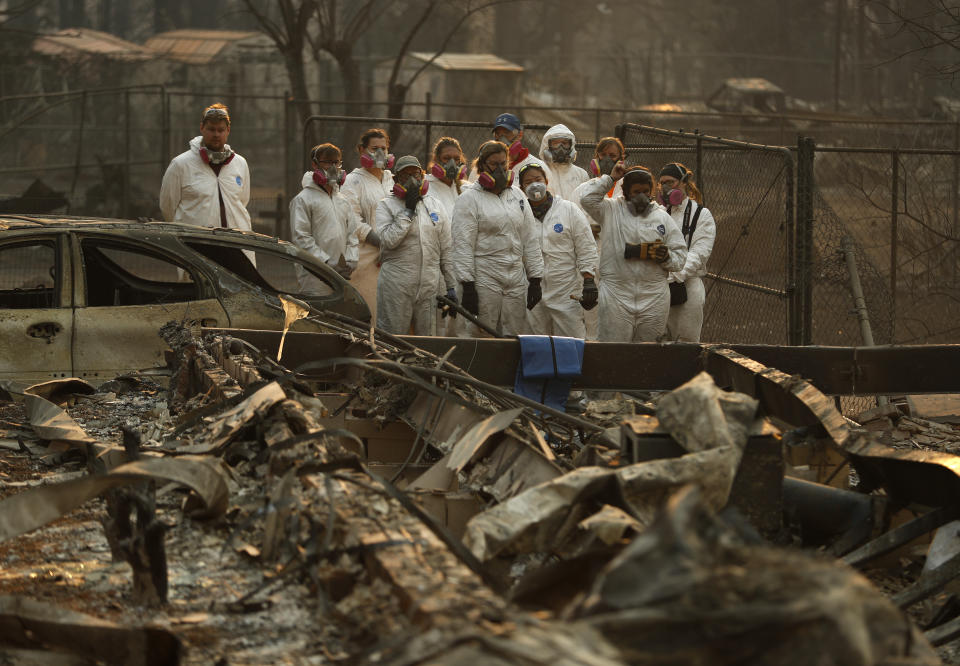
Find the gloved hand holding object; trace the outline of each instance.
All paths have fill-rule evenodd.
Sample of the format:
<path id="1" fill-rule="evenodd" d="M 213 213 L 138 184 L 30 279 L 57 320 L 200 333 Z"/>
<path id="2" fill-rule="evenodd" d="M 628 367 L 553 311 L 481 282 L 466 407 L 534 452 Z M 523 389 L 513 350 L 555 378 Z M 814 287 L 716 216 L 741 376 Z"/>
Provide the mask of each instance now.
<path id="1" fill-rule="evenodd" d="M 474 282 L 462 282 L 462 307 L 475 316 L 479 316 L 479 296 Z"/>
<path id="2" fill-rule="evenodd" d="M 442 304 L 438 303 L 437 307 L 442 310 L 441 318 L 449 316 L 452 318 L 456 318 L 457 314 L 456 310 Z M 446 298 L 454 303 L 458 303 L 455 290 L 451 288 L 446 291 Z"/>
<path id="3" fill-rule="evenodd" d="M 592 310 L 598 303 L 598 288 L 593 277 L 584 277 L 583 282 L 583 290 L 580 302 L 584 310 Z"/>
<path id="4" fill-rule="evenodd" d="M 532 310 L 542 298 L 541 278 L 530 278 L 529 281 L 527 293 L 527 309 Z"/>

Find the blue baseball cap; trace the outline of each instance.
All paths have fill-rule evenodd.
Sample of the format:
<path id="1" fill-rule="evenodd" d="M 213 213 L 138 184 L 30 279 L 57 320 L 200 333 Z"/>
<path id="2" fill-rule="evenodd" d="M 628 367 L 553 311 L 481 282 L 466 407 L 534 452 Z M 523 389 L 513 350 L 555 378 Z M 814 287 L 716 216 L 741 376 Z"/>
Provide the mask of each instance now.
<path id="1" fill-rule="evenodd" d="M 522 131 L 522 125 L 520 120 L 516 115 L 508 113 L 503 113 L 497 117 L 494 123 L 493 130 L 499 127 L 503 127 L 511 131 Z"/>

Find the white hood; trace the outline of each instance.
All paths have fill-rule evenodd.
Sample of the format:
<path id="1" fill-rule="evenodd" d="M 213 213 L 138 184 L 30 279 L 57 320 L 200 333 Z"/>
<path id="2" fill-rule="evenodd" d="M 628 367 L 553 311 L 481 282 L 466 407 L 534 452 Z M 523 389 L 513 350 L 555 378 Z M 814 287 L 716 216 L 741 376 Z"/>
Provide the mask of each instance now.
<path id="1" fill-rule="evenodd" d="M 548 153 L 549 141 L 553 139 L 569 139 L 571 142 L 571 151 L 569 163 L 574 162 L 577 156 L 576 147 L 576 140 L 574 134 L 569 128 L 562 124 L 557 124 L 548 129 L 544 134 L 541 143 L 539 154 L 540 158 L 551 163 L 554 163 Z"/>

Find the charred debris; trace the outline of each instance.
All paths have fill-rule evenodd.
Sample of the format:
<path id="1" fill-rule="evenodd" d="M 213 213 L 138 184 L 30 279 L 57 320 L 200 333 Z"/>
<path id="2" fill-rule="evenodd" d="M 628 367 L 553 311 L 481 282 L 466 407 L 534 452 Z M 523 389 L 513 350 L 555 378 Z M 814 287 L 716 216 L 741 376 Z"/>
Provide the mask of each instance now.
<path id="1" fill-rule="evenodd" d="M 251 343 L 242 331 L 208 331 L 171 323 L 160 332 L 170 349 L 170 383 L 132 373 L 95 387 L 71 378 L 12 391 L 0 405 L 0 650 L 4 663 L 211 664 L 271 663 L 468 664 L 932 664 L 953 660 L 953 640 L 960 635 L 960 603 L 953 587 L 960 572 L 959 429 L 887 403 L 851 422 L 812 384 L 724 348 L 698 348 L 701 370 L 672 392 L 592 394 L 585 412 L 568 415 L 468 373 L 450 359 L 466 351 L 433 354 L 415 340 L 374 332 L 342 315 L 330 315 L 327 334 L 304 334 L 283 353 Z"/>

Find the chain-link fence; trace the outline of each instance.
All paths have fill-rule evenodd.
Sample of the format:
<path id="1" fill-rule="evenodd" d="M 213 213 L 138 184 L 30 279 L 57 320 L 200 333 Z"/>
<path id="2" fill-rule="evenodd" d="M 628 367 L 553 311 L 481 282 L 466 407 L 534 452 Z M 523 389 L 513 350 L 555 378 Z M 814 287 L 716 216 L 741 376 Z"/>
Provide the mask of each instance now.
<path id="1" fill-rule="evenodd" d="M 815 147 L 815 237 L 816 255 L 812 271 L 815 280 L 814 337 L 820 344 L 863 344 L 857 326 L 839 326 L 816 317 L 819 312 L 828 312 L 850 301 L 841 288 L 830 286 L 831 276 L 846 272 L 830 270 L 837 244 L 845 234 L 856 241 L 861 282 L 876 343 L 953 343 L 960 333 L 960 226 L 958 222 L 960 190 L 960 152 L 949 151 L 858 149 Z"/>
<path id="2" fill-rule="evenodd" d="M 635 155 L 634 160 L 656 171 L 669 162 L 681 162 L 694 172 L 694 179 L 704 198 L 704 203 L 717 220 L 717 236 L 708 265 L 707 293 L 702 336 L 703 341 L 783 344 L 798 343 L 797 321 L 791 321 L 794 263 L 792 247 L 793 227 L 793 159 L 788 150 L 625 123 L 617 128 L 617 135 Z"/>

